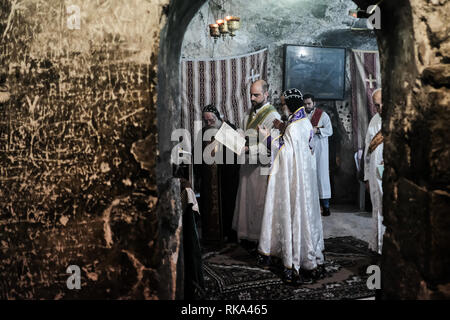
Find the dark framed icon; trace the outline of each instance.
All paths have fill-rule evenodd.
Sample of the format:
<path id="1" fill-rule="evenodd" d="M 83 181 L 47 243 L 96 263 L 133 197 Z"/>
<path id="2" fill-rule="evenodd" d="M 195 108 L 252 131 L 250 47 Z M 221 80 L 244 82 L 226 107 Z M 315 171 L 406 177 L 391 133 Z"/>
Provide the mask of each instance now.
<path id="1" fill-rule="evenodd" d="M 284 90 L 295 88 L 299 89 L 303 94 L 310 93 L 314 95 L 316 99 L 331 100 L 343 100 L 345 91 L 345 74 L 346 52 L 345 48 L 327 47 L 320 47 L 300 45 L 285 45 L 284 51 L 285 55 L 284 74 L 284 80 L 283 84 Z"/>

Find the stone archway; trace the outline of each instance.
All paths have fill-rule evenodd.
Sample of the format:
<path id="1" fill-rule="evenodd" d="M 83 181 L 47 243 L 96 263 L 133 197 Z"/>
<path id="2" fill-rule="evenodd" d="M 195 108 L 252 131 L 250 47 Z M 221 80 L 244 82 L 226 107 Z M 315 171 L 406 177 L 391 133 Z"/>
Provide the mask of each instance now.
<path id="1" fill-rule="evenodd" d="M 448 18 L 448 3 L 441 1 L 384 1 L 380 4 L 381 14 L 381 29 L 376 31 L 380 52 L 384 93 L 383 130 L 385 138 L 385 155 L 384 196 L 383 203 L 386 228 L 381 269 L 382 273 L 382 297 L 398 299 L 437 298 L 449 295 L 449 279 L 445 272 L 449 259 L 450 236 L 447 231 L 450 225 L 450 220 L 446 214 L 450 205 L 448 183 L 449 143 L 445 138 L 447 133 L 449 94 L 449 47 L 448 28 L 444 25 Z M 179 122 L 177 111 L 179 61 L 183 36 L 188 24 L 205 0 L 190 1 L 189 5 L 180 0 L 174 0 L 170 7 L 167 24 L 161 35 L 161 46 L 159 59 L 159 88 L 158 105 L 159 139 L 158 179 L 160 189 L 167 194 L 176 186 L 171 179 L 170 156 L 170 133 Z M 174 207 L 164 212 L 164 219 L 175 227 L 179 218 Z M 173 239 L 173 230 L 162 224 L 161 234 L 168 239 Z M 362 10 L 379 1 L 354 0 Z M 160 125 L 171 122 L 172 126 Z M 419 241 L 412 247 L 412 241 Z"/>
<path id="2" fill-rule="evenodd" d="M 69 18 L 60 1 L 20 1 L 0 0 L 0 60 L 7 68 L 9 87 L 4 85 L 4 71 L 0 70 L 1 115 L 0 124 L 1 137 L 0 240 L 1 262 L 0 297 L 26 299 L 128 298 L 174 299 L 183 297 L 183 284 L 179 187 L 172 177 L 170 162 L 170 132 L 179 125 L 178 110 L 179 57 L 184 33 L 191 19 L 206 0 L 122 1 L 95 2 L 80 1 L 84 13 L 81 26 L 90 32 L 78 32 L 61 23 Z M 384 215 L 387 227 L 381 272 L 384 298 L 430 298 L 449 297 L 450 225 L 448 214 L 450 189 L 448 125 L 449 85 L 449 2 L 441 0 L 383 0 L 381 4 L 381 29 L 377 32 L 381 56 L 385 107 L 383 129 L 385 137 Z M 64 276 L 68 266 L 74 264 L 83 267 L 83 291 L 69 290 Z M 354 0 L 363 9 L 377 1 Z M 124 13 L 123 19 L 117 19 L 117 13 Z M 16 144 L 6 151 L 5 144 Z"/>

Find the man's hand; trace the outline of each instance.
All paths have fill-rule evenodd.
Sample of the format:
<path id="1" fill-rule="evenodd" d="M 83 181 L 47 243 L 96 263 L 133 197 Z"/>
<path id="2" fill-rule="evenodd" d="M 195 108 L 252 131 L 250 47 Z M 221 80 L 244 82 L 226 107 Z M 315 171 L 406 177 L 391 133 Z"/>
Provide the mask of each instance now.
<path id="1" fill-rule="evenodd" d="M 369 181 L 365 181 L 365 185 L 367 192 L 371 193 L 370 192 L 370 188 Z"/>
<path id="2" fill-rule="evenodd" d="M 260 134 L 264 136 L 264 137 L 268 137 L 270 134 L 269 130 L 264 126 L 265 127 L 262 127 L 258 125 L 258 127 Z"/>
<path id="3" fill-rule="evenodd" d="M 214 140 L 209 144 L 213 147 L 211 153 L 211 155 L 213 158 L 218 150 L 219 144 L 217 141 Z"/>
<path id="4" fill-rule="evenodd" d="M 318 132 L 319 131 L 317 126 L 316 126 L 312 129 L 314 130 L 314 134 L 317 134 Z"/>
<path id="5" fill-rule="evenodd" d="M 276 118 L 273 122 L 273 127 L 277 129 L 282 132 L 285 130 L 286 124 L 286 123 L 277 119 Z"/>

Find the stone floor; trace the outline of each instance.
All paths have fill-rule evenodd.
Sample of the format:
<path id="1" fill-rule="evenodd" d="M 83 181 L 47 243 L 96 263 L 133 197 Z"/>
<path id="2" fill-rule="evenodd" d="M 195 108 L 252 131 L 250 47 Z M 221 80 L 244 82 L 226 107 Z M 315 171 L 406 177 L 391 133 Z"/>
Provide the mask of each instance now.
<path id="1" fill-rule="evenodd" d="M 363 241 L 367 242 L 373 230 L 371 227 L 371 213 L 362 211 L 354 207 L 341 205 L 339 206 L 331 206 L 331 215 L 326 217 L 322 217 L 324 235 L 324 239 L 341 236 L 352 236 Z M 366 298 L 358 300 L 375 300 L 375 296 Z"/>
<path id="2" fill-rule="evenodd" d="M 352 236 L 363 241 L 368 242 L 373 229 L 371 229 L 371 213 L 358 210 L 356 207 L 339 205 L 337 206 L 331 206 L 331 215 L 326 217 L 322 217 L 324 236 L 325 240 L 327 238 L 347 236 Z"/>
<path id="3" fill-rule="evenodd" d="M 331 214 L 330 216 L 322 217 L 324 239 L 335 237 L 352 236 L 363 241 L 368 242 L 373 229 L 371 229 L 371 212 L 362 211 L 356 208 L 356 206 L 346 205 L 335 205 L 330 207 Z M 201 235 L 201 224 L 198 227 L 199 234 Z"/>

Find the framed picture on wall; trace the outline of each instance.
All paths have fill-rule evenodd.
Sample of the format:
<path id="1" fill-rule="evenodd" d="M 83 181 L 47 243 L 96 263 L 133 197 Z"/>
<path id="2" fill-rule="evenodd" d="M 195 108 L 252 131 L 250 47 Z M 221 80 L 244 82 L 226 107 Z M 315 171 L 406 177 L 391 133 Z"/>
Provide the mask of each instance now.
<path id="1" fill-rule="evenodd" d="M 292 88 L 298 88 L 303 94 L 310 93 L 314 95 L 316 99 L 331 100 L 343 100 L 345 89 L 345 70 L 346 52 L 345 48 L 325 47 L 319 47 L 299 45 L 285 45 L 284 83 L 284 90 Z"/>

